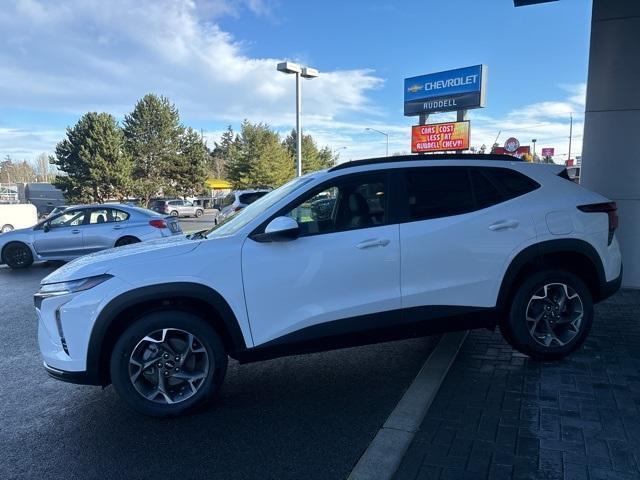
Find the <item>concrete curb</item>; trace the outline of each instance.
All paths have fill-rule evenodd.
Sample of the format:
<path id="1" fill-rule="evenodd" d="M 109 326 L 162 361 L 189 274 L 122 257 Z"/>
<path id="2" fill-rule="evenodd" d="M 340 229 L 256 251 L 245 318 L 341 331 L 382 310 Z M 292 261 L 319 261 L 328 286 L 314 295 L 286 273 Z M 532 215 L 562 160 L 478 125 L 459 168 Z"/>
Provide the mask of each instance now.
<path id="1" fill-rule="evenodd" d="M 448 333 L 442 336 L 438 344 L 426 361 L 410 386 L 389 416 L 349 475 L 348 480 L 387 480 L 393 477 L 404 455 L 420 426 L 424 417 L 435 397 L 439 388 L 465 339 L 469 333 L 465 331 Z"/>

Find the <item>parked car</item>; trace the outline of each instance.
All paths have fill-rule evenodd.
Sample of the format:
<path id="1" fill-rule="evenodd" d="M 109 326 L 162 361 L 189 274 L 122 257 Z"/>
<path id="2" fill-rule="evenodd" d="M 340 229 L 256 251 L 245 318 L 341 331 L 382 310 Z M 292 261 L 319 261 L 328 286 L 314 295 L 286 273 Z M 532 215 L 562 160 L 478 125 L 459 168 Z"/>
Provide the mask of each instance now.
<path id="1" fill-rule="evenodd" d="M 150 209 L 159 213 L 166 214 L 177 217 L 201 217 L 204 212 L 203 206 L 195 205 L 190 201 L 178 199 L 171 199 L 169 200 L 156 200 L 151 202 Z"/>
<path id="2" fill-rule="evenodd" d="M 35 206 L 31 204 L 2 204 L 0 207 L 0 233 L 5 234 L 14 230 L 29 227 L 35 225 L 37 222 L 37 210 Z"/>
<path id="3" fill-rule="evenodd" d="M 145 414 L 159 416 L 178 415 L 204 404 L 217 392 L 225 377 L 228 356 L 243 362 L 461 329 L 499 326 L 507 341 L 516 349 L 536 359 L 552 360 L 564 357 L 582 345 L 594 319 L 593 305 L 616 292 L 622 279 L 622 259 L 615 233 L 618 223 L 615 203 L 568 180 L 564 166 L 518 162 L 508 155 L 454 155 L 404 156 L 351 162 L 302 176 L 267 194 L 218 227 L 172 241 L 165 240 L 101 252 L 66 265 L 46 277 L 34 298 L 39 322 L 39 341 L 47 372 L 54 377 L 71 382 L 99 385 L 113 384 L 117 393 L 132 407 Z M 310 207 L 315 199 L 336 198 L 330 216 L 323 207 L 318 218 Z"/>
<path id="4" fill-rule="evenodd" d="M 217 225 L 226 219 L 262 197 L 272 190 L 266 189 L 252 189 L 250 190 L 240 190 L 231 192 L 225 196 L 221 203 L 219 212 L 214 220 L 214 224 Z"/>
<path id="5" fill-rule="evenodd" d="M 60 260 L 67 261 L 92 252 L 158 238 L 182 234 L 181 227 L 173 217 L 166 217 L 146 209 L 116 204 L 69 207 L 55 216 L 49 217 L 32 227 L 13 231 L 0 235 L 0 263 L 6 264 L 12 268 L 21 268 L 28 267 L 36 260 Z"/>

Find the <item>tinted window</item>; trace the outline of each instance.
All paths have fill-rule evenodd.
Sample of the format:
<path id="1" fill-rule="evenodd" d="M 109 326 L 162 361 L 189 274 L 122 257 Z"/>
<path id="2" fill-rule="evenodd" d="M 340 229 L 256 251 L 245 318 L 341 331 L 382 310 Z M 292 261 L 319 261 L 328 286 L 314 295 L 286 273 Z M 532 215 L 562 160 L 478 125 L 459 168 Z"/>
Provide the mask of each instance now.
<path id="1" fill-rule="evenodd" d="M 224 199 L 222 205 L 222 207 L 227 207 L 233 204 L 235 200 L 235 196 L 232 192 L 231 194 L 228 194 Z"/>
<path id="2" fill-rule="evenodd" d="M 525 194 L 538 188 L 539 184 L 528 177 L 520 173 L 513 170 L 502 168 L 487 168 L 481 170 L 501 189 L 507 200 Z"/>
<path id="3" fill-rule="evenodd" d="M 89 211 L 89 219 L 88 224 L 100 224 L 108 222 L 108 209 L 97 209 Z"/>
<path id="4" fill-rule="evenodd" d="M 246 193 L 239 196 L 239 200 L 241 204 L 248 205 L 252 203 L 263 196 L 269 192 L 255 192 L 253 193 Z"/>
<path id="5" fill-rule="evenodd" d="M 320 191 L 316 191 L 306 197 L 295 207 L 286 214 L 296 220 L 300 227 L 300 235 L 305 236 L 371 227 L 385 224 L 387 220 L 387 204 L 386 181 L 385 175 L 375 175 L 339 182 L 325 187 Z"/>
<path id="6" fill-rule="evenodd" d="M 474 169 L 470 172 L 477 208 L 480 209 L 485 208 L 499 203 L 504 200 L 503 196 L 493 183 L 479 170 Z"/>
<path id="7" fill-rule="evenodd" d="M 466 168 L 449 168 L 429 167 L 421 169 L 412 169 L 407 171 L 409 214 L 409 220 L 424 220 L 461 214 L 474 210 L 474 204 Z"/>
<path id="8" fill-rule="evenodd" d="M 52 228 L 56 228 L 73 226 L 77 226 L 81 225 L 84 221 L 85 215 L 85 210 L 74 210 L 72 211 L 67 211 L 55 218 L 49 221 L 49 226 Z"/>

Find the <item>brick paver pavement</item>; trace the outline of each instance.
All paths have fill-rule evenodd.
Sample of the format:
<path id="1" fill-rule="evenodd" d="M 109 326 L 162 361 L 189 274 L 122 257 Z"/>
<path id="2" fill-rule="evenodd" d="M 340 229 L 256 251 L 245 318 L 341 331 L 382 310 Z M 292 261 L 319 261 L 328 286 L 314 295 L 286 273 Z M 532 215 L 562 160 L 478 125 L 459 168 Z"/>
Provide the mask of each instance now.
<path id="1" fill-rule="evenodd" d="M 640 291 L 624 290 L 597 306 L 593 329 L 582 349 L 561 362 L 537 362 L 512 350 L 502 339 L 499 333 L 479 330 L 470 333 L 395 475 L 398 480 L 419 479 L 640 479 Z"/>

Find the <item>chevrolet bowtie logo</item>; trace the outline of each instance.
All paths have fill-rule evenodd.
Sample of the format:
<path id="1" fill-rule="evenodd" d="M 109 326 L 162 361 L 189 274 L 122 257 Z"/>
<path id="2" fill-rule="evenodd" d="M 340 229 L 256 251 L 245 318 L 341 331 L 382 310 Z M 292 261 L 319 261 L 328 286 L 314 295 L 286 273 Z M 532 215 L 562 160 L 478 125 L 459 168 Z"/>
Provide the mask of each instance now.
<path id="1" fill-rule="evenodd" d="M 412 93 L 415 93 L 423 89 L 424 87 L 423 85 L 419 84 L 415 84 L 411 86 L 407 88 L 407 90 Z"/>

